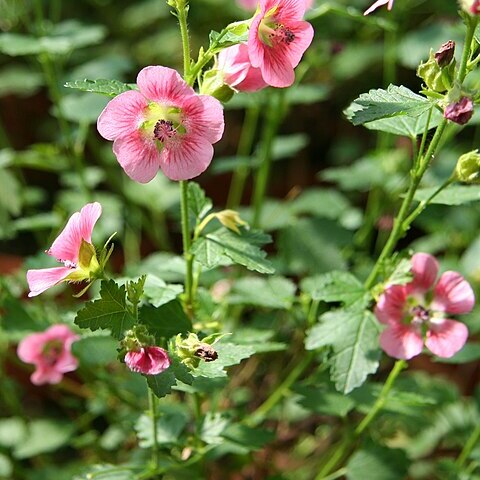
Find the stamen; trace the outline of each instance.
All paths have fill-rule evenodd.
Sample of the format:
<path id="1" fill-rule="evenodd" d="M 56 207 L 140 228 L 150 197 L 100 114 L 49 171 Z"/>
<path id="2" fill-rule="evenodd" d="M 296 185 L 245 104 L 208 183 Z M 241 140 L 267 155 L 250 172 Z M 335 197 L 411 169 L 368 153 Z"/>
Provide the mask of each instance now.
<path id="1" fill-rule="evenodd" d="M 168 139 L 176 135 L 177 132 L 173 125 L 173 122 L 161 119 L 155 124 L 154 131 L 154 137 L 158 140 L 163 143 Z"/>
<path id="2" fill-rule="evenodd" d="M 76 263 L 69 260 L 65 260 L 64 262 L 63 260 L 64 266 L 68 268 L 75 269 L 77 267 Z"/>
<path id="3" fill-rule="evenodd" d="M 430 320 L 430 311 L 423 307 L 424 306 L 417 305 L 411 309 L 411 313 L 413 318 L 413 321 L 415 321 L 419 323 L 424 323 Z"/>

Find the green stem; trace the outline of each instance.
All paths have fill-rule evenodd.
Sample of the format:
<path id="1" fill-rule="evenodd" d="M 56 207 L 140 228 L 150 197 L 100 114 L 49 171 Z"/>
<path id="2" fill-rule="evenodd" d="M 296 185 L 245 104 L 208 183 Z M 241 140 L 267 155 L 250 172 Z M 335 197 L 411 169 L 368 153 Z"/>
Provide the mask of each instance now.
<path id="1" fill-rule="evenodd" d="M 472 43 L 474 36 L 475 30 L 479 20 L 476 16 L 465 15 L 464 17 L 467 28 L 465 39 L 465 43 L 463 51 L 462 57 L 459 68 L 458 73 L 457 79 L 459 83 L 463 83 L 467 73 L 468 62 L 470 58 L 471 54 L 471 49 Z"/>
<path id="2" fill-rule="evenodd" d="M 258 227 L 260 223 L 262 209 L 265 198 L 270 171 L 272 152 L 272 148 L 274 139 L 283 116 L 284 102 L 284 97 L 283 92 L 276 92 L 278 95 L 273 95 L 273 99 L 277 102 L 270 101 L 267 106 L 267 113 L 266 124 L 263 131 L 261 146 L 261 151 L 259 156 L 260 162 L 260 166 L 256 174 L 255 178 L 253 196 L 253 203 L 254 211 L 252 223 L 254 227 Z"/>
<path id="3" fill-rule="evenodd" d="M 183 56 L 183 62 L 184 78 L 190 85 L 193 84 L 194 78 L 192 82 L 188 81 L 190 73 L 191 60 L 190 45 L 188 27 L 187 21 L 188 5 L 186 0 L 177 0 L 177 17 L 179 21 L 180 30 L 182 42 Z"/>
<path id="4" fill-rule="evenodd" d="M 193 256 L 191 253 L 191 238 L 189 221 L 188 202 L 188 181 L 180 181 L 181 195 L 181 220 L 182 228 L 183 248 L 184 256 L 186 263 L 185 290 L 185 310 L 191 319 L 193 316 Z"/>
<path id="5" fill-rule="evenodd" d="M 283 397 L 289 390 L 293 384 L 303 373 L 311 363 L 314 356 L 312 352 L 308 352 L 303 358 L 293 369 L 285 379 L 267 399 L 264 403 L 259 406 L 256 410 L 245 419 L 245 424 L 252 427 L 256 426 L 262 422 L 273 407 L 276 406 Z"/>
<path id="6" fill-rule="evenodd" d="M 433 138 L 425 155 L 418 163 L 418 167 L 417 171 L 412 171 L 410 184 L 399 211 L 395 219 L 394 226 L 390 235 L 368 278 L 365 283 L 365 288 L 370 289 L 374 285 L 380 269 L 384 262 L 393 252 L 399 239 L 405 234 L 408 227 L 405 222 L 416 191 L 432 159 L 447 124 L 447 120 L 444 118 L 437 128 Z"/>
<path id="7" fill-rule="evenodd" d="M 433 192 L 427 199 L 420 202 L 419 204 L 407 218 L 405 219 L 403 227 L 406 231 L 413 222 L 439 193 L 455 181 L 456 178 L 450 177 Z"/>
<path id="8" fill-rule="evenodd" d="M 383 408 L 390 392 L 401 371 L 407 367 L 407 362 L 404 360 L 398 360 L 391 371 L 375 403 L 369 413 L 364 418 L 356 428 L 353 433 L 345 437 L 341 442 L 325 465 L 322 468 L 316 478 L 316 480 L 325 480 L 330 477 L 326 477 L 342 460 L 343 458 L 347 456 L 355 443 L 369 426 Z"/>
<path id="9" fill-rule="evenodd" d="M 404 360 L 398 360 L 395 364 L 388 377 L 380 393 L 380 394 L 373 407 L 367 415 L 362 421 L 356 428 L 354 432 L 355 437 L 358 438 L 365 430 L 371 423 L 384 406 L 390 392 L 397 378 L 401 371 L 407 368 L 407 362 Z"/>
<path id="10" fill-rule="evenodd" d="M 244 121 L 237 151 L 237 157 L 243 157 L 248 156 L 251 152 L 259 117 L 260 109 L 260 105 L 256 103 L 246 110 Z M 227 202 L 227 208 L 233 209 L 237 209 L 241 202 L 242 197 L 245 185 L 250 169 L 247 165 L 242 165 L 234 171 L 229 191 Z"/>
<path id="11" fill-rule="evenodd" d="M 480 425 L 478 425 L 474 430 L 464 446 L 459 456 L 456 461 L 457 467 L 462 467 L 466 461 L 469 457 L 472 451 L 480 439 Z"/>
<path id="12" fill-rule="evenodd" d="M 154 469 L 158 469 L 159 465 L 159 453 L 158 434 L 157 419 L 158 421 L 157 402 L 157 398 L 153 392 L 150 388 L 148 389 L 149 395 L 149 406 L 150 414 L 152 421 L 152 432 L 153 436 L 152 455 L 152 465 Z"/>

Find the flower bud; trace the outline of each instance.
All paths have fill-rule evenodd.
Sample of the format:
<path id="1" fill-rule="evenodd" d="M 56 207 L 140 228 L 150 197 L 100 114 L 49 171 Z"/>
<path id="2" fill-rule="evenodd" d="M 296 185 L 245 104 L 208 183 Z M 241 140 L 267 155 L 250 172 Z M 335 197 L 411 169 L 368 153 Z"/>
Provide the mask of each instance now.
<path id="1" fill-rule="evenodd" d="M 435 59 L 440 67 L 443 68 L 449 65 L 452 61 L 454 57 L 455 49 L 455 41 L 450 40 L 442 45 L 439 49 L 434 55 Z"/>
<path id="2" fill-rule="evenodd" d="M 423 79 L 429 89 L 439 93 L 444 92 L 449 89 L 454 77 L 454 62 L 450 62 L 445 68 L 442 68 L 436 58 L 438 54 L 434 54 L 433 50 L 430 51 L 429 59 L 424 63 L 420 64 L 417 70 L 417 76 Z"/>
<path id="3" fill-rule="evenodd" d="M 238 212 L 230 209 L 226 209 L 219 212 L 215 214 L 216 218 L 219 220 L 222 225 L 238 234 L 240 234 L 239 226 L 248 226 L 247 222 L 241 219 Z"/>
<path id="4" fill-rule="evenodd" d="M 444 117 L 449 120 L 455 123 L 462 125 L 466 124 L 471 118 L 473 114 L 473 101 L 468 97 L 462 97 L 459 101 L 451 103 L 445 108 L 444 113 Z"/>
<path id="5" fill-rule="evenodd" d="M 197 335 L 190 332 L 187 338 L 183 338 L 181 334 L 177 335 L 176 339 L 175 339 L 176 353 L 182 362 L 190 368 L 197 368 L 201 359 L 207 362 L 215 361 L 218 357 L 216 350 L 211 345 L 218 339 L 218 335 L 212 335 L 203 339 L 203 341 L 199 340 Z"/>
<path id="6" fill-rule="evenodd" d="M 147 375 L 157 375 L 169 368 L 171 363 L 167 352 L 163 349 L 157 346 L 143 346 L 135 350 L 129 351 L 125 356 L 125 362 L 129 369 L 135 372 Z"/>
<path id="7" fill-rule="evenodd" d="M 480 155 L 477 149 L 460 156 L 457 162 L 455 172 L 458 180 L 462 182 L 469 183 L 480 183 Z"/>
<path id="8" fill-rule="evenodd" d="M 228 102 L 233 96 L 235 92 L 224 80 L 224 75 L 222 71 L 217 69 L 211 69 L 204 74 L 203 81 L 201 85 L 200 94 L 205 95 L 209 95 L 214 97 L 223 103 Z"/>

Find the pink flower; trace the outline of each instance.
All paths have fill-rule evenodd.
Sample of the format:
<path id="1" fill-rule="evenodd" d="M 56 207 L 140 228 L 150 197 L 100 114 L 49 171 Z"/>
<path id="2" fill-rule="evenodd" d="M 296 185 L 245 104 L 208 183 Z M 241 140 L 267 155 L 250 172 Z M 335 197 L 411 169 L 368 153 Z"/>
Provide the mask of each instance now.
<path id="1" fill-rule="evenodd" d="M 138 350 L 126 352 L 125 361 L 130 370 L 147 375 L 157 375 L 168 369 L 171 363 L 167 352 L 162 348 L 155 346 L 142 346 Z"/>
<path id="2" fill-rule="evenodd" d="M 65 265 L 61 267 L 27 270 L 27 280 L 30 290 L 28 297 L 37 296 L 49 288 L 65 280 L 75 282 L 90 279 L 92 274 L 96 272 L 99 267 L 94 248 L 91 244 L 91 237 L 94 226 L 101 214 L 102 209 L 100 204 L 96 202 L 85 205 L 80 212 L 75 212 L 70 218 L 67 224 L 46 253 Z"/>
<path id="3" fill-rule="evenodd" d="M 36 368 L 34 373 L 30 377 L 33 384 L 40 385 L 48 383 L 53 384 L 59 383 L 62 379 L 64 373 L 76 370 L 79 361 L 71 354 L 71 345 L 81 337 L 72 332 L 66 325 L 59 324 L 52 326 L 42 333 L 35 333 L 26 337 L 19 343 L 17 351 L 18 356 L 23 362 L 27 363 L 34 364 Z"/>
<path id="4" fill-rule="evenodd" d="M 294 69 L 298 64 L 313 38 L 313 28 L 309 23 L 302 20 L 305 12 L 305 0 L 260 0 L 258 10 L 252 21 L 249 32 L 248 47 L 249 58 L 253 67 L 260 68 L 264 81 L 271 86 L 282 88 L 290 86 L 294 81 Z"/>
<path id="5" fill-rule="evenodd" d="M 121 166 L 132 179 L 145 184 L 153 179 L 159 169 L 172 180 L 186 180 L 200 175 L 209 165 L 213 156 L 213 145 L 222 138 L 224 127 L 223 110 L 220 102 L 211 96 L 197 95 L 175 70 L 160 66 L 150 66 L 141 70 L 137 77 L 137 83 L 140 91 L 133 90 L 122 93 L 110 101 L 99 117 L 97 124 L 99 133 L 107 140 L 113 140 L 113 150 Z"/>
<path id="6" fill-rule="evenodd" d="M 247 10 L 255 10 L 259 2 L 259 0 L 237 0 L 237 3 L 242 7 Z M 304 0 L 307 9 L 311 7 L 312 7 L 314 0 Z"/>
<path id="7" fill-rule="evenodd" d="M 218 68 L 223 74 L 223 79 L 225 83 L 239 91 L 253 92 L 268 86 L 263 79 L 260 69 L 252 67 L 248 54 L 248 48 L 246 44 L 239 44 L 227 48 L 221 51 L 218 57 Z"/>
<path id="8" fill-rule="evenodd" d="M 429 254 L 417 253 L 411 258 L 413 280 L 405 285 L 391 285 L 381 294 L 374 312 L 379 321 L 387 326 L 380 336 L 380 346 L 390 356 L 401 359 L 409 359 L 421 353 L 425 337 L 425 345 L 431 352 L 440 357 L 449 358 L 459 351 L 464 345 L 468 336 L 468 329 L 463 323 L 447 318 L 445 314 L 461 314 L 471 312 L 475 302 L 473 290 L 467 281 L 457 272 L 449 271 L 442 274 L 435 284 L 439 267 L 435 258 Z"/>
<path id="9" fill-rule="evenodd" d="M 367 9 L 364 13 L 364 15 L 368 15 L 369 14 L 381 6 L 386 5 L 387 5 L 388 10 L 391 10 L 393 6 L 394 0 L 377 0 L 376 2 L 372 4 L 372 6 Z"/>

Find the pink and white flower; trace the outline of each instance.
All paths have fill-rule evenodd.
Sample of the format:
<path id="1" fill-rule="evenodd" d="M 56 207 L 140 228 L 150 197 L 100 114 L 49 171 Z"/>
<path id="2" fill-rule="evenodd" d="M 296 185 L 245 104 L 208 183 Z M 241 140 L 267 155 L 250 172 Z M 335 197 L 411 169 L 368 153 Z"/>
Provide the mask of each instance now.
<path id="1" fill-rule="evenodd" d="M 55 384 L 61 381 L 64 373 L 74 371 L 78 366 L 78 360 L 71 354 L 71 345 L 81 337 L 71 331 L 68 326 L 59 324 L 50 327 L 45 332 L 32 334 L 24 338 L 19 344 L 17 350 L 18 357 L 24 362 L 35 365 L 35 370 L 30 378 L 33 384 L 37 385 L 48 384 Z"/>
<path id="2" fill-rule="evenodd" d="M 175 70 L 160 66 L 150 66 L 141 70 L 137 77 L 137 84 L 140 91 L 133 90 L 122 93 L 109 102 L 99 117 L 97 124 L 99 133 L 107 140 L 113 140 L 113 151 L 125 172 L 135 181 L 146 183 L 154 178 L 159 169 L 172 180 L 187 180 L 200 175 L 209 165 L 213 156 L 213 144 L 221 139 L 224 128 L 223 109 L 219 101 L 210 96 L 198 95 L 181 77 Z"/>
<path id="3" fill-rule="evenodd" d="M 248 52 L 248 48 L 246 44 L 239 44 L 226 48 L 219 53 L 217 65 L 218 70 L 222 72 L 224 82 L 231 87 L 239 91 L 251 92 L 259 90 L 267 86 L 262 77 L 260 69 L 252 66 L 249 59 Z"/>
<path id="4" fill-rule="evenodd" d="M 378 8 L 384 5 L 387 5 L 388 10 L 391 10 L 393 6 L 394 0 L 379 0 L 375 2 L 364 12 L 364 16 L 369 14 Z"/>
<path id="5" fill-rule="evenodd" d="M 167 352 L 162 348 L 155 346 L 142 346 L 136 350 L 128 351 L 124 360 L 129 369 L 135 372 L 147 375 L 157 375 L 168 369 L 171 363 Z"/>
<path id="6" fill-rule="evenodd" d="M 27 280 L 30 290 L 28 297 L 37 296 L 51 287 L 63 281 L 69 281 L 76 282 L 89 279 L 98 271 L 99 267 L 94 248 L 91 242 L 92 231 L 102 211 L 101 205 L 96 202 L 85 205 L 82 209 L 71 216 L 64 229 L 56 239 L 46 253 L 65 265 L 64 266 L 44 269 L 32 269 L 27 271 Z"/>
<path id="7" fill-rule="evenodd" d="M 313 27 L 303 19 L 306 7 L 304 0 L 260 0 L 258 9 L 252 20 L 249 32 L 248 47 L 249 58 L 252 66 L 260 69 L 265 82 L 272 86 L 281 88 L 291 86 L 295 78 L 294 69 L 300 61 L 305 51 L 311 43 L 314 35 Z"/>
<path id="8" fill-rule="evenodd" d="M 424 345 L 435 355 L 446 358 L 451 357 L 463 347 L 468 337 L 468 329 L 463 323 L 447 318 L 448 314 L 463 314 L 471 311 L 475 302 L 474 293 L 469 283 L 458 272 L 448 271 L 442 274 L 436 283 L 439 268 L 437 260 L 429 254 L 417 253 L 411 258 L 413 279 L 405 285 L 392 285 L 386 288 L 377 303 L 375 314 L 379 321 L 387 326 L 380 336 L 380 345 L 387 354 L 397 359 L 409 359 L 421 353 Z"/>
<path id="9" fill-rule="evenodd" d="M 259 0 L 237 0 L 237 3 L 242 7 L 247 10 L 255 10 L 259 2 Z M 314 0 L 304 0 L 307 9 L 312 7 Z"/>

